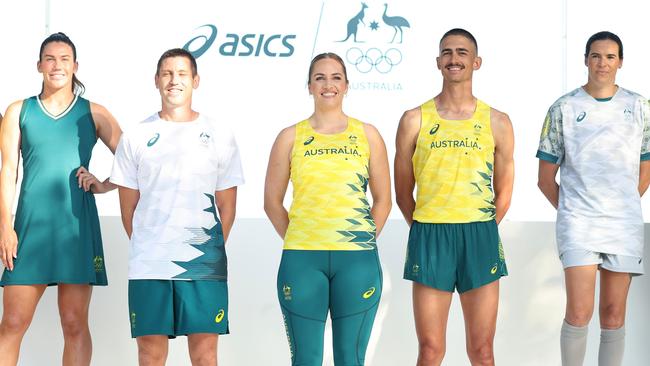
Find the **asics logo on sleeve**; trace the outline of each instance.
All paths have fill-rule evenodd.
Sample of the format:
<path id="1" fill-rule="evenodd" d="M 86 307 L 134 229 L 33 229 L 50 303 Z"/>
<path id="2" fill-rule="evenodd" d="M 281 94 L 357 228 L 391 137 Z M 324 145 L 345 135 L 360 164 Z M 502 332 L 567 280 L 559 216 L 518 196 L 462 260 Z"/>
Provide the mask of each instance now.
<path id="1" fill-rule="evenodd" d="M 147 142 L 147 146 L 150 147 L 154 145 L 158 140 L 160 136 L 160 134 L 159 133 L 155 133 L 155 135 Z"/>

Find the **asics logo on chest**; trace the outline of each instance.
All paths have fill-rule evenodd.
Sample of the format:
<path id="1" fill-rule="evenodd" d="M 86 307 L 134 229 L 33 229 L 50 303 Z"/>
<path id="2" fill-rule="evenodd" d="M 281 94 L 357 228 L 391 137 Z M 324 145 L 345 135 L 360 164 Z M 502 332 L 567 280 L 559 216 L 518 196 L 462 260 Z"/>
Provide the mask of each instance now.
<path id="1" fill-rule="evenodd" d="M 159 133 L 155 133 L 153 137 L 147 142 L 147 147 L 151 147 L 152 146 L 157 142 L 160 137 L 160 135 Z"/>

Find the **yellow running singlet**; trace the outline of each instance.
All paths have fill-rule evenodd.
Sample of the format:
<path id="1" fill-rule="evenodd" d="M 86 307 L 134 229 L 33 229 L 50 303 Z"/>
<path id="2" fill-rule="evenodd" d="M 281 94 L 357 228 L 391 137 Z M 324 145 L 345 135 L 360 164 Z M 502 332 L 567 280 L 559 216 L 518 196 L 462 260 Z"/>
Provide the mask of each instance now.
<path id="1" fill-rule="evenodd" d="M 303 250 L 370 250 L 375 248 L 375 224 L 370 214 L 370 206 L 365 193 L 368 185 L 370 151 L 363 125 L 360 121 L 349 117 L 346 131 L 337 134 L 327 135 L 315 132 L 307 119 L 298 123 L 291 158 L 291 180 L 293 188 L 293 200 L 289 213 L 289 223 L 284 242 L 284 249 Z"/>
<path id="2" fill-rule="evenodd" d="M 415 221 L 426 223 L 464 223 L 494 220 L 495 215 L 494 196 L 492 186 L 492 178 L 495 146 L 490 123 L 490 107 L 478 99 L 476 109 L 471 118 L 466 120 L 443 120 L 438 113 L 433 99 L 421 105 L 422 120 L 415 151 L 412 160 L 417 188 L 416 207 L 412 217 Z"/>

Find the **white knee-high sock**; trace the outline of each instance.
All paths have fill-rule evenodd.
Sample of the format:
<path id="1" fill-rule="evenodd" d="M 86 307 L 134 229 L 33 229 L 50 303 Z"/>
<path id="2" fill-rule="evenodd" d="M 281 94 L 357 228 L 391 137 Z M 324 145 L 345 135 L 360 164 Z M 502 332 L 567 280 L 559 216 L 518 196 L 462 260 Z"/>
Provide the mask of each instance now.
<path id="1" fill-rule="evenodd" d="M 584 360 L 586 349 L 588 329 L 588 326 L 578 327 L 571 325 L 564 320 L 561 330 L 561 357 L 563 366 L 582 366 Z"/>
<path id="2" fill-rule="evenodd" d="M 611 330 L 607 329 L 601 329 L 600 344 L 598 358 L 598 366 L 618 366 L 622 365 L 625 341 L 625 329 L 623 325 L 621 328 Z"/>

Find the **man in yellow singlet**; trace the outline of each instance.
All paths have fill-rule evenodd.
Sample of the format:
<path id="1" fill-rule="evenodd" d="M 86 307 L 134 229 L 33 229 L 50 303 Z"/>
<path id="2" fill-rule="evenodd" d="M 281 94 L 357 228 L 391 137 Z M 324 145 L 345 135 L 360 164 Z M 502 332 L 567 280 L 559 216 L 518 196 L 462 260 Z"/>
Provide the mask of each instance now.
<path id="1" fill-rule="evenodd" d="M 506 114 L 496 110 L 479 100 L 472 93 L 472 75 L 481 65 L 476 39 L 465 29 L 453 29 L 444 34 L 440 42 L 437 66 L 443 77 L 443 85 L 441 93 L 420 106 L 405 112 L 401 118 L 396 138 L 395 181 L 397 203 L 410 227 L 407 255 L 403 278 L 413 281 L 413 302 L 416 330 L 419 342 L 418 366 L 440 365 L 444 356 L 446 325 L 453 292 L 458 290 L 466 324 L 467 352 L 472 365 L 494 365 L 493 340 L 495 334 L 500 277 L 508 274 L 497 227 L 510 205 L 514 174 L 513 148 L 514 140 L 511 122 Z M 417 194 L 414 200 L 413 193 L 417 184 Z"/>

